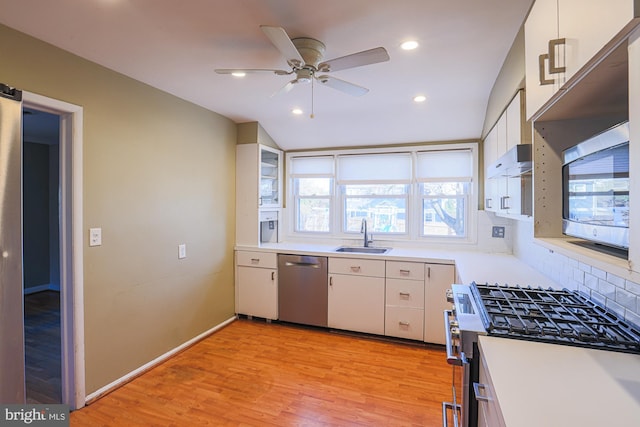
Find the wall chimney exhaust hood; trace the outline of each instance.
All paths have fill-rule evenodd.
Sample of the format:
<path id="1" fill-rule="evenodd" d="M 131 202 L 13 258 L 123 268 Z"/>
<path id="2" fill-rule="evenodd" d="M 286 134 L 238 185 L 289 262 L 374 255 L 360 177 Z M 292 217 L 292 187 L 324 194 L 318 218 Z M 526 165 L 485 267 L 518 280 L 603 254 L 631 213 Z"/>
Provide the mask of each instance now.
<path id="1" fill-rule="evenodd" d="M 487 168 L 487 178 L 515 177 L 519 176 L 532 170 L 532 144 L 519 144 L 514 147 Z"/>

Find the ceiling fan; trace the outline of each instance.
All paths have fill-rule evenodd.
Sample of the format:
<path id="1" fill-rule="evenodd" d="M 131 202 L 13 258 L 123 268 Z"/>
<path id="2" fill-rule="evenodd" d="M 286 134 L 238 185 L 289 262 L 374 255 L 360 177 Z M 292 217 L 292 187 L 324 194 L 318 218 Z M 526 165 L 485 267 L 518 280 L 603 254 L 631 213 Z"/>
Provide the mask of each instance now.
<path id="1" fill-rule="evenodd" d="M 291 67 L 290 71 L 275 69 L 216 69 L 215 72 L 219 74 L 252 73 L 273 73 L 277 75 L 295 75 L 294 79 L 290 81 L 275 94 L 287 92 L 299 84 L 313 83 L 314 80 L 324 85 L 354 96 L 361 96 L 367 93 L 369 89 L 334 77 L 326 74 L 335 71 L 388 61 L 390 58 L 385 48 L 379 47 L 344 56 L 326 61 L 323 61 L 325 46 L 322 42 L 312 38 L 303 37 L 291 39 L 283 28 L 263 25 L 259 27 L 287 60 L 287 64 Z"/>

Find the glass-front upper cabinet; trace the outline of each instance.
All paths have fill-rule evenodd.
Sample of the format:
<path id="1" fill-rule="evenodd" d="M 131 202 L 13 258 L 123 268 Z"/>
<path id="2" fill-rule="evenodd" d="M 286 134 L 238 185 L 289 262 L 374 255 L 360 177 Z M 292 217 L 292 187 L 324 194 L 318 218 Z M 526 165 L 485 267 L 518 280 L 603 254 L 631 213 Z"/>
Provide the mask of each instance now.
<path id="1" fill-rule="evenodd" d="M 281 163 L 281 151 L 265 146 L 260 145 L 260 161 L 259 204 L 260 208 L 267 207 L 271 208 L 276 207 L 281 207 L 282 170 Z"/>

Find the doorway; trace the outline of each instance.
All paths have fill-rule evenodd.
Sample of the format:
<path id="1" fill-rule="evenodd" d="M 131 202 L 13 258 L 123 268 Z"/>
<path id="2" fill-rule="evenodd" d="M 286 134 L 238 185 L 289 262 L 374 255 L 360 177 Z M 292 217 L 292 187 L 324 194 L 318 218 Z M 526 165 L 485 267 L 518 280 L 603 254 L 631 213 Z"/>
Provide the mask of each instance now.
<path id="1" fill-rule="evenodd" d="M 59 227 L 60 222 L 59 201 L 59 155 L 60 119 L 59 115 L 31 108 L 23 108 L 23 149 L 23 260 L 25 364 L 25 386 L 27 403 L 62 403 L 61 378 L 60 286 L 60 250 Z"/>
<path id="2" fill-rule="evenodd" d="M 40 158 L 40 165 L 44 164 L 44 151 L 48 153 L 47 189 L 42 191 L 47 193 L 47 219 L 50 225 L 46 231 L 40 230 L 39 237 L 48 236 L 48 244 L 41 244 L 38 250 L 44 253 L 49 247 L 48 256 L 40 256 L 40 266 L 44 271 L 48 262 L 48 273 L 39 271 L 36 281 L 36 269 L 28 273 L 25 268 L 25 284 L 30 284 L 37 290 L 30 295 L 36 295 L 45 291 L 51 298 L 41 304 L 50 305 L 43 312 L 50 314 L 57 313 L 58 318 L 49 317 L 48 323 L 59 324 L 59 337 L 49 341 L 59 344 L 59 350 L 49 348 L 44 352 L 60 354 L 58 366 L 60 383 L 57 402 L 69 405 L 70 409 L 77 409 L 85 406 L 83 276 L 82 173 L 82 151 L 83 111 L 82 107 L 24 91 L 22 108 L 57 122 L 58 142 L 57 147 L 43 148 L 43 143 L 27 148 L 37 153 L 33 156 Z M 41 210 L 45 210 L 43 202 L 41 198 Z M 48 283 L 30 283 L 46 281 L 49 277 Z M 57 182 L 50 177 L 57 177 Z"/>

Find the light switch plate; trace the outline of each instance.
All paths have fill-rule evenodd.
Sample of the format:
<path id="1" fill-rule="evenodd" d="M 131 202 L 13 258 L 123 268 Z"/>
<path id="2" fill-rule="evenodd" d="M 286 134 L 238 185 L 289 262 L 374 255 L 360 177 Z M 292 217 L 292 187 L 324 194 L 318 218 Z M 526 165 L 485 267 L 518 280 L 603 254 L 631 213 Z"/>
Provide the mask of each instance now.
<path id="1" fill-rule="evenodd" d="M 505 236 L 505 227 L 503 226 L 493 226 L 492 229 L 492 237 L 497 238 L 504 238 Z"/>
<path id="2" fill-rule="evenodd" d="M 101 235 L 101 228 L 90 228 L 89 233 L 89 245 L 90 247 L 97 246 L 101 246 L 102 242 Z"/>
<path id="3" fill-rule="evenodd" d="M 178 245 L 178 258 L 181 259 L 186 258 L 186 244 L 182 244 Z"/>

